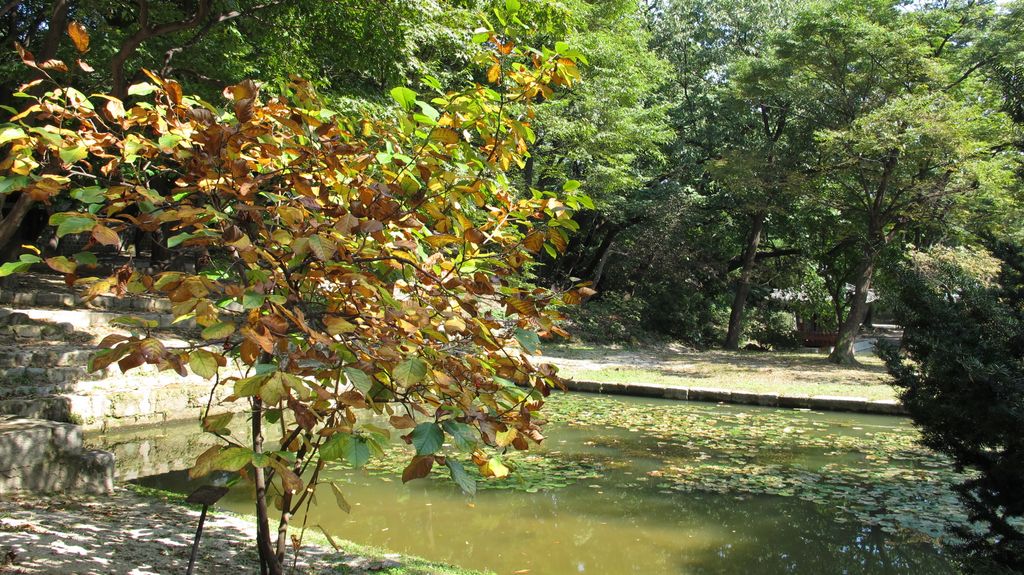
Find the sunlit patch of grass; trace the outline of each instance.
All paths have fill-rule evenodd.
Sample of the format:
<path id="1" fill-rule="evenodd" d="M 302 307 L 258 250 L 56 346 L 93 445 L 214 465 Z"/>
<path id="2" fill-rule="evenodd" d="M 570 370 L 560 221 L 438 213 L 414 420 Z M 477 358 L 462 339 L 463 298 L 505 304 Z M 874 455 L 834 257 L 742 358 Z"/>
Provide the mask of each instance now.
<path id="1" fill-rule="evenodd" d="M 562 345 L 545 347 L 547 359 L 560 366 L 560 375 L 574 379 L 613 383 L 650 383 L 681 387 L 694 387 L 789 395 L 860 397 L 875 400 L 896 399 L 896 393 L 889 384 L 883 361 L 873 354 L 858 355 L 859 366 L 839 366 L 828 362 L 825 355 L 807 352 L 694 351 L 666 346 L 630 348 Z"/>

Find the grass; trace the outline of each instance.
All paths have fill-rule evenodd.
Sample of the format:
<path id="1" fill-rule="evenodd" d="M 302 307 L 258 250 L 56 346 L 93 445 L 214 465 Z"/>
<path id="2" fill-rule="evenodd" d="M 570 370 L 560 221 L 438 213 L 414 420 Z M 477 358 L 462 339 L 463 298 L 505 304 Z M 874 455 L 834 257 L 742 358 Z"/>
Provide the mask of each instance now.
<path id="1" fill-rule="evenodd" d="M 350 541 L 336 538 L 329 539 L 322 533 L 315 529 L 307 529 L 303 537 L 303 544 L 317 546 L 342 552 L 346 555 L 363 557 L 373 560 L 392 559 L 400 564 L 372 570 L 375 575 L 493 575 L 492 573 L 465 569 L 455 566 L 429 561 L 419 557 L 403 555 L 398 559 L 394 559 L 395 554 L 391 551 L 377 547 L 358 544 Z M 162 499 L 182 506 L 200 510 L 201 506 L 187 503 L 183 494 L 126 483 L 124 487 L 142 496 Z M 353 570 L 341 564 L 330 572 L 339 575 L 365 575 L 365 570 Z M 219 515 L 233 515 L 249 521 L 255 521 L 254 517 L 232 513 L 224 510 L 216 510 Z M 298 536 L 300 529 L 292 526 L 291 530 Z"/>
<path id="2" fill-rule="evenodd" d="M 871 354 L 858 355 L 858 366 L 840 366 L 828 362 L 824 354 L 782 351 L 764 352 L 712 350 L 706 351 L 693 351 L 676 346 L 612 347 L 573 344 L 544 347 L 546 359 L 559 366 L 561 375 L 573 379 L 612 383 L 650 383 L 670 386 L 707 388 L 788 395 L 860 397 L 875 400 L 896 400 L 896 391 L 887 383 L 888 379 L 882 360 Z"/>

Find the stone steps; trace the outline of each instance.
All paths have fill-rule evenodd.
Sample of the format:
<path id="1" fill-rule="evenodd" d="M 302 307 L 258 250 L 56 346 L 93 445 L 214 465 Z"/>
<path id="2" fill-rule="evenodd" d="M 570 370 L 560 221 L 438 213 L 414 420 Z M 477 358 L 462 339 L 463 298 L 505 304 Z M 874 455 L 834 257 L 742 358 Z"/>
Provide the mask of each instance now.
<path id="1" fill-rule="evenodd" d="M 55 323 L 66 323 L 76 328 L 97 327 L 104 327 L 109 325 L 111 321 L 127 316 L 142 318 L 156 321 L 159 328 L 194 328 L 196 324 L 193 319 L 175 323 L 172 316 L 166 313 L 122 311 L 79 309 L 44 308 L 16 307 L 18 308 L 7 308 L 14 313 L 22 313 L 34 320 Z M 116 325 L 110 327 L 116 330 Z"/>
<path id="2" fill-rule="evenodd" d="M 109 493 L 113 490 L 114 470 L 114 455 L 105 451 L 87 451 L 83 447 L 81 426 L 47 420 L 0 416 L 0 497 L 17 492 L 25 491 L 39 493 L 69 491 L 96 493 Z"/>
<path id="3" fill-rule="evenodd" d="M 169 301 L 142 297 L 118 298 L 111 296 L 99 296 L 87 302 L 78 295 L 70 292 L 64 293 L 50 291 L 28 290 L 16 288 L 0 288 L 0 304 L 25 308 L 42 307 L 76 309 L 90 309 L 123 312 L 129 312 L 133 311 L 142 312 L 170 313 L 172 305 Z"/>

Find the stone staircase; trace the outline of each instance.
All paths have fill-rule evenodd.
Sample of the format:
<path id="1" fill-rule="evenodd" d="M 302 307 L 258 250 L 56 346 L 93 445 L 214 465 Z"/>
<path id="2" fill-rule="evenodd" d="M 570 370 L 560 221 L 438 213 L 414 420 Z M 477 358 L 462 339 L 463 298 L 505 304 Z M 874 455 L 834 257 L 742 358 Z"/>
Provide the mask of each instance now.
<path id="1" fill-rule="evenodd" d="M 168 301 L 142 298 L 99 298 L 86 303 L 54 276 L 31 275 L 5 279 L 0 286 L 0 497 L 15 491 L 45 492 L 64 491 L 106 492 L 113 488 L 114 456 L 110 451 L 87 451 L 82 444 L 83 430 L 104 433 L 110 429 L 185 420 L 196 420 L 209 398 L 211 382 L 196 376 L 183 377 L 172 371 L 159 372 L 154 366 L 141 366 L 124 375 L 116 364 L 91 374 L 87 368 L 89 359 L 98 349 L 98 342 L 109 333 L 128 333 L 110 321 L 128 315 L 157 321 L 156 335 L 170 348 L 198 338 L 198 330 L 192 322 L 172 323 Z M 231 392 L 226 388 L 214 398 L 215 403 Z"/>
<path id="2" fill-rule="evenodd" d="M 0 414 L 49 419 L 54 421 L 78 423 L 89 429 L 156 423 L 174 419 L 194 418 L 207 400 L 210 382 L 195 376 L 183 377 L 173 372 L 160 372 L 151 366 L 143 366 L 123 375 L 115 364 L 94 374 L 87 371 L 88 360 L 97 350 L 95 341 L 118 329 L 103 327 L 111 318 L 94 316 L 107 313 L 88 310 L 55 310 L 36 308 L 15 311 L 0 309 Z M 176 343 L 171 337 L 164 337 L 164 342 Z"/>
<path id="3" fill-rule="evenodd" d="M 108 493 L 112 491 L 114 478 L 114 455 L 108 451 L 86 450 L 83 446 L 81 427 L 73 424 L 37 419 L 28 419 L 9 416 L 0 416 L 0 498 L 15 492 L 24 491 L 40 493 L 67 491 L 94 493 Z"/>

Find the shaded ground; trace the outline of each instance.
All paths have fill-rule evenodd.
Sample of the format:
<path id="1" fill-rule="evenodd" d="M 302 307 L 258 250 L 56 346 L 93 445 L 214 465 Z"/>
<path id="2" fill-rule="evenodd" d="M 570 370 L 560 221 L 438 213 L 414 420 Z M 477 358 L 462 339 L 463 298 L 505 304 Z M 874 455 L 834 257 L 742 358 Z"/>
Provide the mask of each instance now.
<path id="1" fill-rule="evenodd" d="M 199 512 L 180 504 L 119 489 L 113 496 L 34 496 L 0 502 L 0 574 L 157 575 L 185 572 Z M 308 531 L 296 569 L 288 573 L 330 573 L 358 575 L 371 572 L 389 575 L 470 575 L 470 572 L 353 545 L 346 542 L 338 542 L 348 553 L 308 544 L 312 537 Z M 238 574 L 259 572 L 253 543 L 255 525 L 247 518 L 211 510 L 207 518 L 196 568 L 197 573 Z"/>
<path id="2" fill-rule="evenodd" d="M 896 399 L 895 391 L 886 383 L 888 379 L 883 362 L 873 354 L 857 355 L 860 366 L 840 366 L 827 362 L 825 354 L 778 351 L 766 352 L 713 350 L 697 351 L 671 344 L 666 346 L 634 348 L 584 346 L 545 346 L 543 360 L 560 366 L 560 374 L 569 378 L 602 382 L 652 383 L 684 387 L 694 387 L 795 395 L 825 395 L 868 398 L 873 400 Z"/>

